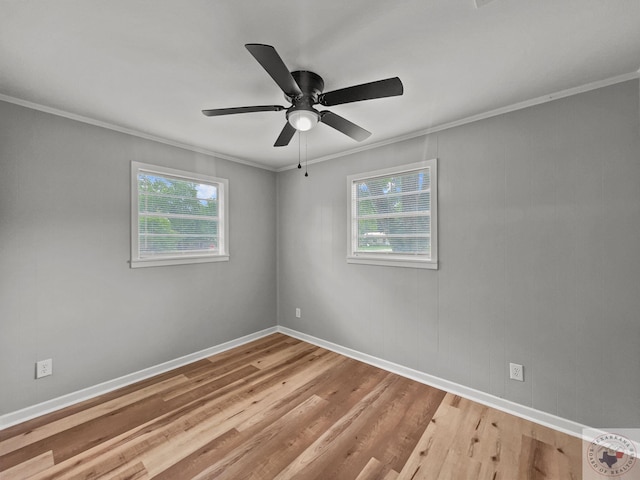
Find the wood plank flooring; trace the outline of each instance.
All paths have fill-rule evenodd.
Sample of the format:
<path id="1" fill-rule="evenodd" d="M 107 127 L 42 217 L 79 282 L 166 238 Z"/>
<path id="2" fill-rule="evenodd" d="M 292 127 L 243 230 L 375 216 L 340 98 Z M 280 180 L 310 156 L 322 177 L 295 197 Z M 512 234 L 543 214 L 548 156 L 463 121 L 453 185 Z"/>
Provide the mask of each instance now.
<path id="1" fill-rule="evenodd" d="M 480 479 L 495 480 L 540 479 L 578 480 L 581 476 L 581 445 L 580 440 L 281 334 L 273 335 L 76 405 L 0 431 L 0 479 L 173 479 L 242 479 L 359 480 Z"/>

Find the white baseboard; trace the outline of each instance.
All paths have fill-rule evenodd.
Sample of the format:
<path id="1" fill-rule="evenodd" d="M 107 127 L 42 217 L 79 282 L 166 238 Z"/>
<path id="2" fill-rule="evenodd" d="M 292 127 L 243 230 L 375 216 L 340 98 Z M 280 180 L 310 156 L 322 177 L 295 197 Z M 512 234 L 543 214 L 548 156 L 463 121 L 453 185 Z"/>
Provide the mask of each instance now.
<path id="1" fill-rule="evenodd" d="M 284 334 L 335 352 L 402 376 L 440 389 L 496 409 L 579 438 L 583 438 L 583 432 L 590 427 L 544 412 L 477 390 L 407 367 L 388 361 L 324 340 L 278 325 L 277 331 Z"/>
<path id="2" fill-rule="evenodd" d="M 151 367 L 53 399 L 0 416 L 0 430 L 31 419 L 89 399 L 216 354 L 245 344 L 271 334 L 278 332 L 321 347 L 399 375 L 446 391 L 567 434 L 581 438 L 587 426 L 480 391 L 388 361 L 281 326 L 276 326 L 257 332 Z"/>
<path id="3" fill-rule="evenodd" d="M 0 416 L 0 430 L 31 419 L 60 409 L 95 397 L 165 372 L 242 345 L 277 332 L 277 327 L 270 328 L 257 332 L 190 354 L 111 380 L 74 392 L 13 412 Z"/>

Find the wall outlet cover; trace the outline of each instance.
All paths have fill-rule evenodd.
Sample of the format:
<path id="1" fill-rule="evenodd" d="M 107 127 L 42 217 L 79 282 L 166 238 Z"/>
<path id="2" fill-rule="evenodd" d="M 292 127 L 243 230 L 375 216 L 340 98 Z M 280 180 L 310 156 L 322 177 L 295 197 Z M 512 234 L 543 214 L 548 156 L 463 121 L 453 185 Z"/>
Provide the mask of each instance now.
<path id="1" fill-rule="evenodd" d="M 48 359 L 44 360 L 38 361 L 36 363 L 36 379 L 52 375 L 52 359 Z"/>
<path id="2" fill-rule="evenodd" d="M 510 379 L 523 382 L 524 380 L 524 367 L 519 364 L 511 363 L 509 364 L 510 370 Z"/>

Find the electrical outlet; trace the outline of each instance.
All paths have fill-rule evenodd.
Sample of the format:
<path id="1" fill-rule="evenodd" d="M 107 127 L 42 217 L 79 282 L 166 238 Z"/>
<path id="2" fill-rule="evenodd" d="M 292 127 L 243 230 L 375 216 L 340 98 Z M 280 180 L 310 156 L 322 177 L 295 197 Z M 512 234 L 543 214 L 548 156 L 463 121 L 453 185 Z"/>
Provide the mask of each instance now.
<path id="1" fill-rule="evenodd" d="M 524 367 L 519 364 L 511 363 L 509 364 L 510 370 L 510 379 L 523 382 L 524 380 Z"/>
<path id="2" fill-rule="evenodd" d="M 52 359 L 47 359 L 40 361 L 36 362 L 36 380 L 43 377 L 52 375 Z"/>
<path id="3" fill-rule="evenodd" d="M 296 318 L 301 318 L 301 310 L 300 308 L 296 308 L 295 312 Z"/>

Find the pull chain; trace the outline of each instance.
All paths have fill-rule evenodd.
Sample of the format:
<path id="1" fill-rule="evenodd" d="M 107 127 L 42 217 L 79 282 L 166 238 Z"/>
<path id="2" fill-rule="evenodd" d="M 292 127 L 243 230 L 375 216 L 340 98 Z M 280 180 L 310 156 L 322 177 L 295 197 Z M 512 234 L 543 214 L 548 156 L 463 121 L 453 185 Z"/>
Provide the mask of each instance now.
<path id="1" fill-rule="evenodd" d="M 308 161 L 308 154 L 307 141 L 307 137 L 305 133 L 305 177 L 308 177 L 308 167 L 307 169 Z"/>
<path id="2" fill-rule="evenodd" d="M 300 169 L 302 168 L 301 163 L 301 159 L 300 161 L 301 155 L 301 134 L 303 134 L 299 131 L 298 130 L 298 134 L 299 152 L 299 162 L 297 168 Z"/>

